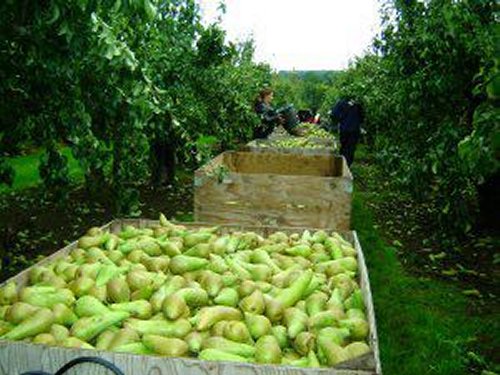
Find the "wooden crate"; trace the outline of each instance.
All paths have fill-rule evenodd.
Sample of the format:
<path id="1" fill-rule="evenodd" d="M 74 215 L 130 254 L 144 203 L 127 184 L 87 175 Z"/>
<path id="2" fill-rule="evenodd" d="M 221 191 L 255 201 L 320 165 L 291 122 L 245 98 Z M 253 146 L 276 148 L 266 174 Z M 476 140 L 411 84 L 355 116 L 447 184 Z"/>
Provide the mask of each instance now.
<path id="1" fill-rule="evenodd" d="M 365 303 L 370 330 L 368 340 L 369 345 L 372 350 L 364 355 L 331 368 L 301 368 L 286 366 L 259 365 L 230 362 L 211 362 L 193 359 L 139 355 L 83 349 L 64 348 L 55 346 L 0 340 L 0 375 L 19 375 L 24 372 L 38 370 L 54 373 L 70 360 L 83 356 L 101 357 L 110 361 L 120 368 L 126 375 L 154 374 L 159 375 L 382 375 L 375 316 L 368 273 L 363 252 L 355 230 L 340 234 L 354 246 L 358 253 L 359 282 Z M 76 241 L 1 284 L 0 288 L 10 281 L 15 281 L 19 288 L 26 284 L 31 268 L 44 265 L 64 256 L 78 246 Z M 260 226 L 222 225 L 219 230 L 224 233 L 240 230 L 249 230 L 267 236 L 278 230 L 288 233 L 296 233 L 308 229 L 313 231 L 317 228 L 298 228 L 284 227 L 280 228 Z M 143 228 L 159 225 L 159 221 L 142 219 L 126 219 L 124 220 L 115 220 L 103 226 L 102 229 L 117 233 L 126 225 L 132 225 Z M 109 375 L 110 371 L 93 364 L 85 364 L 74 368 L 67 374 Z M 211 227 L 211 223 L 180 223 L 190 228 Z"/>
<path id="2" fill-rule="evenodd" d="M 235 223 L 249 225 L 259 225 L 328 228 L 344 231 L 350 229 L 351 206 L 353 179 L 350 171 L 343 157 L 330 155 L 307 155 L 274 153 L 224 152 L 195 172 L 194 189 L 194 220 L 225 224 Z"/>
<path id="3" fill-rule="evenodd" d="M 303 139 L 307 139 L 313 143 L 320 145 L 327 146 L 331 146 L 335 144 L 335 138 L 332 134 L 332 136 L 328 138 L 324 138 L 311 136 L 303 136 L 297 137 L 299 136 L 286 135 L 276 134 L 272 134 L 266 139 L 258 139 L 258 141 L 275 142 L 273 141 L 289 140 L 295 138 Z"/>
<path id="4" fill-rule="evenodd" d="M 273 141 L 264 139 L 262 140 L 258 140 L 254 140 L 248 143 L 243 149 L 243 151 L 253 152 L 276 153 L 308 155 L 332 155 L 336 154 L 337 144 L 335 140 L 333 140 L 330 142 L 313 142 L 319 145 L 316 147 L 278 147 L 274 146 Z"/>

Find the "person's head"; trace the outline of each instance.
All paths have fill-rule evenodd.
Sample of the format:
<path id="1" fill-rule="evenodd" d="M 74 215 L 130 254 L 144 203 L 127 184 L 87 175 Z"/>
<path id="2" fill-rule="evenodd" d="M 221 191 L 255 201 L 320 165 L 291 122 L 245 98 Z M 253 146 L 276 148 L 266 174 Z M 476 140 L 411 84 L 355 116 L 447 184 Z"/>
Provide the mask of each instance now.
<path id="1" fill-rule="evenodd" d="M 268 88 L 267 88 L 260 91 L 258 97 L 258 101 L 263 102 L 267 104 L 270 104 L 273 98 L 274 94 L 273 90 Z"/>

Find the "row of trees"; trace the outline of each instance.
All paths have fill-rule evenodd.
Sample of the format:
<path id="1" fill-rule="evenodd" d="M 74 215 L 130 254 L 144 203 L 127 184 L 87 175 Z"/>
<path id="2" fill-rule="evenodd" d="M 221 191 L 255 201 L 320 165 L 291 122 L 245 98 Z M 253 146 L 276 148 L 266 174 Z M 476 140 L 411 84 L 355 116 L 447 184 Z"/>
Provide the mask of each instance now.
<path id="1" fill-rule="evenodd" d="M 384 2 L 382 33 L 374 42 L 372 52 L 354 62 L 347 71 L 338 76 L 326 93 L 323 108 L 325 113 L 339 96 L 349 96 L 359 99 L 366 109 L 368 138 L 388 176 L 419 201 L 432 201 L 437 208 L 437 218 L 442 228 L 459 233 L 467 232 L 476 221 L 478 208 L 482 209 L 488 221 L 499 220 L 493 201 L 498 198 L 500 147 L 500 115 L 498 110 L 500 85 L 499 68 L 498 14 L 496 2 L 492 0 L 464 1 L 438 0 L 425 1 L 409 0 Z"/>
<path id="2" fill-rule="evenodd" d="M 373 45 L 373 51 L 353 63 L 347 71 L 330 75 L 294 74 L 272 76 L 269 67 L 253 63 L 253 43 L 234 44 L 226 42 L 224 32 L 216 25 L 202 26 L 198 7 L 193 0 L 47 0 L 38 2 L 6 0 L 0 4 L 0 148 L 0 181 L 10 181 L 12 173 L 1 160 L 27 144 L 43 147 L 41 174 L 49 190 L 63 193 L 69 182 L 67 161 L 60 151 L 61 143 L 68 145 L 84 170 L 86 186 L 90 192 L 111 191 L 118 213 L 133 211 L 138 202 L 136 185 L 149 179 L 152 173 L 151 153 L 163 154 L 172 168 L 174 155 L 192 167 L 210 154 L 249 138 L 256 119 L 252 110 L 252 101 L 259 88 L 272 81 L 277 93 L 276 105 L 293 102 L 297 108 L 321 108 L 324 116 L 339 96 L 352 96 L 361 101 L 366 109 L 368 138 L 387 174 L 416 199 L 435 203 L 441 225 L 457 232 L 467 231 L 473 224 L 479 201 L 485 207 L 494 207 L 489 200 L 498 186 L 499 147 L 498 76 L 498 26 L 495 1 L 407 0 L 386 1 L 382 9 L 383 31 Z"/>
<path id="3" fill-rule="evenodd" d="M 275 100 L 278 106 L 292 103 L 296 109 L 309 109 L 314 113 L 318 112 L 325 103 L 326 99 L 326 95 L 335 85 L 336 78 L 344 73 L 340 71 L 284 71 L 274 75 L 273 74 L 272 85 L 276 92 L 276 96 Z M 336 98 L 332 98 L 334 101 Z"/>
<path id="4" fill-rule="evenodd" d="M 437 209 L 435 215 L 444 233 L 465 233 L 481 219 L 489 225 L 500 222 L 497 211 L 500 185 L 499 167 L 500 149 L 500 114 L 498 110 L 500 85 L 498 69 L 500 51 L 498 17 L 495 0 L 468 1 L 432 0 L 423 2 L 415 0 L 393 0 L 384 2 L 382 8 L 382 32 L 374 42 L 371 51 L 354 61 L 346 71 L 321 74 L 298 72 L 277 75 L 274 79 L 278 101 L 295 103 L 299 108 L 318 108 L 326 121 L 331 107 L 341 97 L 355 98 L 365 106 L 367 139 L 385 172 L 403 192 L 410 193 L 413 199 L 422 202 L 432 202 Z"/>
<path id="5" fill-rule="evenodd" d="M 67 160 L 61 152 L 61 144 L 68 145 L 84 170 L 86 186 L 90 192 L 111 191 L 117 213 L 126 213 L 136 210 L 138 202 L 136 184 L 149 180 L 154 170 L 154 152 L 162 158 L 172 159 L 176 156 L 189 165 L 202 161 L 207 151 L 230 147 L 236 142 L 250 136 L 256 120 L 252 108 L 252 100 L 256 93 L 271 77 L 269 66 L 253 63 L 253 43 L 232 44 L 226 41 L 224 32 L 216 24 L 205 26 L 201 23 L 199 9 L 194 0 L 67 0 L 21 1 L 7 0 L 0 3 L 0 117 L 3 123 L 0 132 L 0 182 L 12 181 L 12 172 L 1 158 L 13 154 L 26 145 L 44 148 L 40 171 L 45 185 L 53 192 L 64 193 L 69 182 Z M 173 167 L 173 160 L 167 160 L 167 164 Z"/>

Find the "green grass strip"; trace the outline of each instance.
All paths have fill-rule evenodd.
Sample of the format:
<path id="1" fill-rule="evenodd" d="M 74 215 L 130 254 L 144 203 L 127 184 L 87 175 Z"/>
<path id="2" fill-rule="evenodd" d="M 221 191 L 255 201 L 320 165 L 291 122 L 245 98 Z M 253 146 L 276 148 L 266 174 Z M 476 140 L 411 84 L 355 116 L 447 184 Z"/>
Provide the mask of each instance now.
<path id="1" fill-rule="evenodd" d="M 42 183 L 39 172 L 40 159 L 44 151 L 45 150 L 39 150 L 31 154 L 14 157 L 8 159 L 7 163 L 14 168 L 15 173 L 14 182 L 12 187 L 0 186 L 0 192 L 8 192 L 26 189 L 27 188 L 35 187 Z M 68 158 L 69 177 L 73 180 L 78 181 L 83 179 L 83 172 L 77 160 L 73 156 L 69 147 L 65 147 L 61 149 L 62 154 Z"/>
<path id="2" fill-rule="evenodd" d="M 381 357 L 384 375 L 404 375 L 427 374 L 454 375 L 467 374 L 467 344 L 475 342 L 481 327 L 486 328 L 488 321 L 483 317 L 484 321 L 477 317 L 467 316 L 467 301 L 459 290 L 444 282 L 413 276 L 406 273 L 398 259 L 395 249 L 384 242 L 375 228 L 371 211 L 367 206 L 367 194 L 356 192 L 353 204 L 353 226 L 358 233 L 363 250 L 366 255 L 374 301 L 380 344 Z"/>

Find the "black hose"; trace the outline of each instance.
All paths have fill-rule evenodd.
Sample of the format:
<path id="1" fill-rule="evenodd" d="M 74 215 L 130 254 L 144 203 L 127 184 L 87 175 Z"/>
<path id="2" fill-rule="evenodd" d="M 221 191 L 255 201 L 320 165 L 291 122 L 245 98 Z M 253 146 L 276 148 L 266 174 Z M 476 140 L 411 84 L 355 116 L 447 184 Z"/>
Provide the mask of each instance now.
<path id="1" fill-rule="evenodd" d="M 113 372 L 116 375 L 125 375 L 121 370 L 112 363 L 102 358 L 98 357 L 79 357 L 72 360 L 67 363 L 57 371 L 54 375 L 62 375 L 70 369 L 75 366 L 79 364 L 86 363 L 94 363 L 102 366 Z M 53 375 L 46 372 L 40 371 L 29 371 L 31 372 L 26 372 L 20 375 Z"/>
<path id="2" fill-rule="evenodd" d="M 116 375 L 125 375 L 121 370 L 112 363 L 102 358 L 98 357 L 79 357 L 72 360 L 66 364 L 53 375 L 60 375 L 64 374 L 68 370 L 77 365 L 83 363 L 93 363 L 98 364 L 110 370 Z"/>

